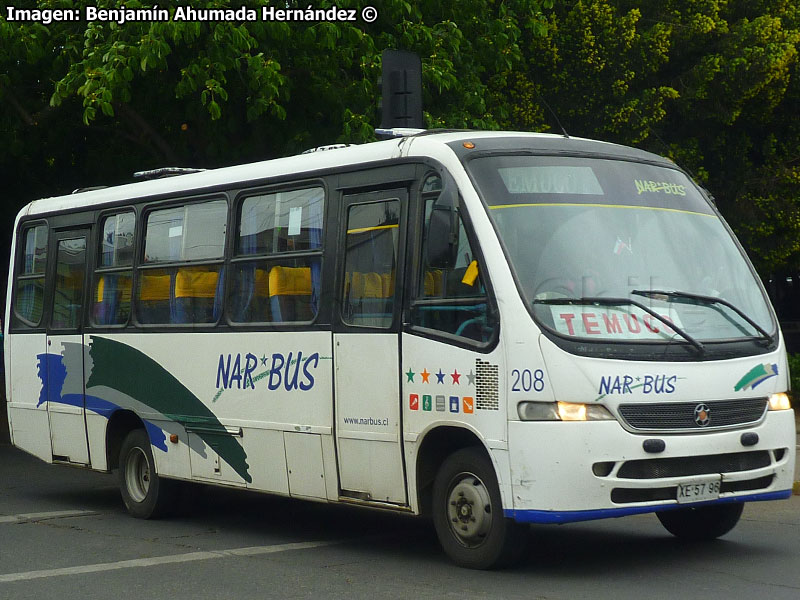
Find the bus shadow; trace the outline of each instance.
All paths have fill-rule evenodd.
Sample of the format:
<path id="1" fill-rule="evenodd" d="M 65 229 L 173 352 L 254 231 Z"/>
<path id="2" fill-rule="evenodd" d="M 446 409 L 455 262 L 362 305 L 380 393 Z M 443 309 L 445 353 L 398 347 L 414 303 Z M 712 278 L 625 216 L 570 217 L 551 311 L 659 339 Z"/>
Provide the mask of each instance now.
<path id="1" fill-rule="evenodd" d="M 596 521 L 588 523 L 531 526 L 529 550 L 518 568 L 521 572 L 559 577 L 591 577 L 603 575 L 623 575 L 639 566 L 668 565 L 686 565 L 691 570 L 698 564 L 708 563 L 711 555 L 714 561 L 723 564 L 730 560 L 740 560 L 745 553 L 757 553 L 765 558 L 781 555 L 774 548 L 753 542 L 744 542 L 733 533 L 719 539 L 700 542 L 681 540 L 664 531 L 655 515 L 636 517 L 631 528 L 631 521 L 621 520 Z"/>
<path id="2" fill-rule="evenodd" d="M 339 504 L 331 504 L 241 490 L 233 490 L 193 484 L 184 484 L 181 491 L 181 499 L 171 518 L 175 519 L 208 522 L 233 528 L 243 527 L 249 531 L 262 530 L 266 533 L 286 532 L 323 534 L 330 538 L 351 538 L 397 531 L 406 533 L 424 531 L 429 522 L 408 515 Z"/>

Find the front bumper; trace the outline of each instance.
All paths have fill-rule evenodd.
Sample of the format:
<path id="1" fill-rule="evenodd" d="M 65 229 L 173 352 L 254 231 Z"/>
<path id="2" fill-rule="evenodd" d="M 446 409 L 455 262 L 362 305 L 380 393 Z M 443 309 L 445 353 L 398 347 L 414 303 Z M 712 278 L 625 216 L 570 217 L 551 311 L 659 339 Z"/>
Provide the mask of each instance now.
<path id="1" fill-rule="evenodd" d="M 634 434 L 624 430 L 617 421 L 581 422 L 509 422 L 512 506 L 504 508 L 506 516 L 521 522 L 560 523 L 622 516 L 685 507 L 675 499 L 678 484 L 706 475 L 721 474 L 722 488 L 719 498 L 701 504 L 782 499 L 790 497 L 794 475 L 795 449 L 795 428 L 794 411 L 770 411 L 762 423 L 754 427 L 716 432 L 657 435 Z M 644 452 L 643 441 L 654 438 L 665 440 L 665 451 L 658 453 Z M 758 434 L 758 444 L 743 446 L 742 433 Z"/>

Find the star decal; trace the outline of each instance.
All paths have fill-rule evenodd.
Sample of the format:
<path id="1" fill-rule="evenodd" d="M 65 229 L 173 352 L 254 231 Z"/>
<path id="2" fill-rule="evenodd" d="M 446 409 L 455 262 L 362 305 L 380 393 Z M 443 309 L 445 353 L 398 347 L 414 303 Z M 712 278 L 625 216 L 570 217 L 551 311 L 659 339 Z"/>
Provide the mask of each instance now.
<path id="1" fill-rule="evenodd" d="M 431 373 L 426 370 L 428 369 L 424 369 L 421 373 L 422 381 L 422 383 L 429 383 L 429 378 L 431 374 Z"/>
<path id="2" fill-rule="evenodd" d="M 454 369 L 454 372 L 449 376 L 451 376 L 453 380 L 453 384 L 459 384 L 460 382 L 460 378 L 462 374 L 458 373 L 457 369 Z"/>
<path id="3" fill-rule="evenodd" d="M 444 384 L 444 382 L 445 372 L 444 374 L 440 368 L 438 373 L 436 373 L 437 380 L 437 384 Z"/>
<path id="4" fill-rule="evenodd" d="M 407 382 L 414 382 L 414 378 L 415 374 L 410 367 L 407 373 L 405 373 L 408 379 L 407 378 Z"/>
<path id="5" fill-rule="evenodd" d="M 260 360 L 261 360 L 261 364 L 264 366 L 266 366 L 267 362 L 268 359 L 266 355 L 263 355 Z"/>
<path id="6" fill-rule="evenodd" d="M 467 376 L 469 385 L 474 385 L 475 383 L 475 375 L 472 369 L 471 369 L 469 374 Z"/>

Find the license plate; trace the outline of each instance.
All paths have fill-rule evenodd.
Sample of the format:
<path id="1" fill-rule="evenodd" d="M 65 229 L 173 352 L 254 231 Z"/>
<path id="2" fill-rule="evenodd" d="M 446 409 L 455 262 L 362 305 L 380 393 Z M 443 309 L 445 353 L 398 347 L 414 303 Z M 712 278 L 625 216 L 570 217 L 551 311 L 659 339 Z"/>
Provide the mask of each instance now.
<path id="1" fill-rule="evenodd" d="M 697 502 L 711 500 L 719 498 L 721 485 L 721 477 L 713 480 L 695 481 L 682 483 L 677 486 L 677 503 L 683 503 Z"/>

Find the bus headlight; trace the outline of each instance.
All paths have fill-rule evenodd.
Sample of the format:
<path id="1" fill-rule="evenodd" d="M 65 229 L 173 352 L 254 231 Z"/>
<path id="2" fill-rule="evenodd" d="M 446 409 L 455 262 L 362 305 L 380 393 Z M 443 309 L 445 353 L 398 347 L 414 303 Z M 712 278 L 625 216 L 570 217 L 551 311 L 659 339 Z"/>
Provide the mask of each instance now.
<path id="1" fill-rule="evenodd" d="M 614 416 L 602 405 L 564 402 L 539 402 L 523 401 L 518 404 L 518 415 L 522 421 L 547 421 L 551 420 L 574 421 L 615 420 Z"/>
<path id="2" fill-rule="evenodd" d="M 775 411 L 778 410 L 786 410 L 791 409 L 791 403 L 787 393 L 778 393 L 776 394 L 770 394 L 768 403 L 769 405 L 769 410 Z"/>

